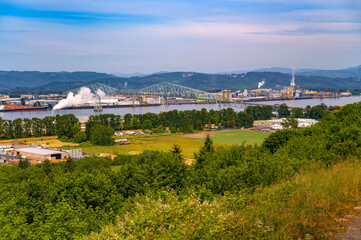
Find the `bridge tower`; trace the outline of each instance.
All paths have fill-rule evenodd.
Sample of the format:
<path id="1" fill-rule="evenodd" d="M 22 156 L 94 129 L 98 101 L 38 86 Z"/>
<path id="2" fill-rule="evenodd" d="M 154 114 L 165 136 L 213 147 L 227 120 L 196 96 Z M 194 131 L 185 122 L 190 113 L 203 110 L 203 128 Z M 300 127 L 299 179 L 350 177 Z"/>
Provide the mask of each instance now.
<path id="1" fill-rule="evenodd" d="M 163 95 L 161 98 L 161 101 L 160 112 L 168 112 L 169 110 L 168 105 L 168 101 L 167 96 Z"/>

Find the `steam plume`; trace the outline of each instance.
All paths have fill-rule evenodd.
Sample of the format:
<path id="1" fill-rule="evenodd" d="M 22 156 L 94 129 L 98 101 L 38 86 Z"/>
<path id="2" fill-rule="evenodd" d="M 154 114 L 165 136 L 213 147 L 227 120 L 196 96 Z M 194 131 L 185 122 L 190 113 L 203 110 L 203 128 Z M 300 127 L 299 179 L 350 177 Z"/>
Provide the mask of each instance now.
<path id="1" fill-rule="evenodd" d="M 95 96 L 91 91 L 90 89 L 86 87 L 82 87 L 75 95 L 73 92 L 69 92 L 66 99 L 61 100 L 58 104 L 54 106 L 53 110 L 57 110 L 76 105 L 81 105 L 90 102 L 95 102 Z M 100 98 L 105 97 L 106 95 L 102 90 L 98 89 L 96 93 Z"/>
<path id="2" fill-rule="evenodd" d="M 99 98 L 103 98 L 107 95 L 100 89 L 97 89 L 96 94 Z"/>
<path id="3" fill-rule="evenodd" d="M 292 79 L 290 85 L 291 87 L 295 87 L 296 86 L 295 83 L 295 71 L 293 68 L 292 75 Z"/>
<path id="4" fill-rule="evenodd" d="M 263 79 L 261 83 L 260 81 L 258 84 L 258 89 L 260 89 L 265 83 L 265 79 Z"/>

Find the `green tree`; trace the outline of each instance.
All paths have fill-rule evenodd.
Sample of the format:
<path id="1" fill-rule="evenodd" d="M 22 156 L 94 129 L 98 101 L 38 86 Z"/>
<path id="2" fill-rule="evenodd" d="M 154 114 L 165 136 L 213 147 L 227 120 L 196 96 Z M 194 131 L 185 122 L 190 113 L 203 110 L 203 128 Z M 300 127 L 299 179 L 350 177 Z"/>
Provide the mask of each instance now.
<path id="1" fill-rule="evenodd" d="M 279 118 L 284 118 L 290 115 L 290 113 L 288 107 L 285 103 L 284 103 L 280 105 L 278 110 Z"/>
<path id="2" fill-rule="evenodd" d="M 26 102 L 24 98 L 21 98 L 21 105 L 25 106 L 26 104 Z"/>
<path id="3" fill-rule="evenodd" d="M 66 160 L 64 168 L 65 172 L 73 172 L 75 167 L 74 162 L 74 160 L 73 159 L 69 157 L 70 158 L 66 158 L 68 159 Z"/>
<path id="4" fill-rule="evenodd" d="M 143 131 L 148 130 L 152 130 L 153 126 L 151 120 L 148 119 L 143 122 L 142 127 Z"/>
<path id="5" fill-rule="evenodd" d="M 47 158 L 42 165 L 44 173 L 47 175 L 49 175 L 52 171 L 52 167 L 50 162 Z"/>
<path id="6" fill-rule="evenodd" d="M 96 125 L 92 130 L 90 138 L 90 142 L 95 145 L 108 146 L 113 145 L 114 143 L 114 139 L 112 138 L 112 134 L 110 130 L 106 126 L 102 125 Z"/>
<path id="7" fill-rule="evenodd" d="M 253 127 L 253 123 L 254 123 L 252 116 L 244 112 L 239 112 L 237 115 L 237 119 L 236 124 L 237 128 L 249 128 Z"/>
<path id="8" fill-rule="evenodd" d="M 281 124 L 283 127 L 284 128 L 289 128 L 296 129 L 298 126 L 298 121 L 296 117 L 294 116 L 288 116 L 284 119 L 283 120 Z"/>
<path id="9" fill-rule="evenodd" d="M 75 134 L 74 139 L 75 142 L 77 143 L 81 143 L 87 141 L 87 136 L 85 132 L 77 132 L 79 133 Z"/>
<path id="10" fill-rule="evenodd" d="M 322 103 L 323 104 L 317 105 L 311 108 L 310 113 L 310 118 L 314 119 L 319 120 L 325 116 L 326 115 L 326 111 L 327 107 L 326 105 Z"/>
<path id="11" fill-rule="evenodd" d="M 30 165 L 30 164 L 27 159 L 21 157 L 23 156 L 19 155 L 18 157 L 19 157 L 18 167 L 21 169 L 25 169 L 31 166 Z"/>
<path id="12" fill-rule="evenodd" d="M 213 144 L 213 140 L 211 139 L 209 135 L 207 135 L 206 140 L 205 138 L 204 144 L 198 153 L 195 153 L 196 165 L 199 166 L 197 167 L 202 166 L 203 162 L 205 161 L 207 157 L 215 152 L 215 148 Z"/>
<path id="13" fill-rule="evenodd" d="M 296 108 L 292 108 L 291 111 L 291 115 L 297 118 L 304 118 L 305 114 L 304 115 L 303 110 L 302 108 L 294 107 Z"/>
<path id="14" fill-rule="evenodd" d="M 179 160 L 183 160 L 183 155 L 181 153 L 183 152 L 179 145 L 173 144 L 172 148 L 170 149 L 170 153 L 174 156 L 178 158 Z"/>

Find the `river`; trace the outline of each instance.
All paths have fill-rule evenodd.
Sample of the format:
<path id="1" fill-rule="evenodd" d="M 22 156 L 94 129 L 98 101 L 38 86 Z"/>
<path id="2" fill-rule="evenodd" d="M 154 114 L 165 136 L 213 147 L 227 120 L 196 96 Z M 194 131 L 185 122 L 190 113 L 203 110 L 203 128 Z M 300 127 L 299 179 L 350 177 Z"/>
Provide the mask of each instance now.
<path id="1" fill-rule="evenodd" d="M 143 114 L 148 112 L 157 113 L 161 112 L 161 106 L 146 106 L 142 107 L 113 108 L 104 108 L 102 113 L 94 113 L 93 109 L 74 109 L 60 110 L 54 111 L 54 115 L 74 114 L 76 116 L 82 121 L 86 121 L 89 115 L 112 113 L 123 116 L 128 113 L 133 114 Z M 304 108 L 308 105 L 313 106 L 323 103 L 328 106 L 343 105 L 361 101 L 361 96 L 353 96 L 351 97 L 334 98 L 314 99 L 292 100 L 268 101 L 264 101 L 256 103 L 268 104 L 270 105 L 286 103 L 289 107 L 300 107 Z M 52 111 L 34 111 L 30 112 L 1 112 L 0 115 L 1 118 L 9 120 L 13 120 L 17 118 L 31 118 L 35 117 L 39 118 L 43 118 L 47 116 L 52 116 Z M 196 109 L 197 110 L 201 110 L 203 107 L 209 111 L 210 109 L 219 110 L 220 106 L 217 104 L 185 104 L 183 105 L 169 105 L 167 110 L 174 110 L 176 109 L 180 111 Z M 236 112 L 243 111 L 242 105 L 235 103 L 225 103 L 220 105 L 222 109 L 232 107 Z"/>
<path id="2" fill-rule="evenodd" d="M 344 105 L 349 104 L 350 104 L 361 101 L 361 96 L 352 96 L 348 97 L 332 98 L 314 99 L 310 99 L 292 100 L 288 100 L 268 101 L 261 101 L 256 103 L 267 104 L 272 105 L 285 103 L 290 107 L 299 107 L 304 108 L 308 105 L 312 106 L 319 105 L 323 103 L 328 106 Z"/>

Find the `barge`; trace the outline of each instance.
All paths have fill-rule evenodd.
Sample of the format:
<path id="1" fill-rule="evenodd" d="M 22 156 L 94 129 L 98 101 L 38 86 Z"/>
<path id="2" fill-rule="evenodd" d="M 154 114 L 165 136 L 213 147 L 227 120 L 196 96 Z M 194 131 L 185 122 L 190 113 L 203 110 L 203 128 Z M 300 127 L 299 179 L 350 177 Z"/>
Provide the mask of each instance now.
<path id="1" fill-rule="evenodd" d="M 21 106 L 13 104 L 8 104 L 10 105 L 0 105 L 0 112 L 13 112 L 30 111 L 46 111 L 47 109 L 47 107 L 35 107 Z"/>

